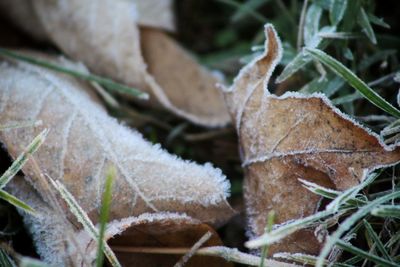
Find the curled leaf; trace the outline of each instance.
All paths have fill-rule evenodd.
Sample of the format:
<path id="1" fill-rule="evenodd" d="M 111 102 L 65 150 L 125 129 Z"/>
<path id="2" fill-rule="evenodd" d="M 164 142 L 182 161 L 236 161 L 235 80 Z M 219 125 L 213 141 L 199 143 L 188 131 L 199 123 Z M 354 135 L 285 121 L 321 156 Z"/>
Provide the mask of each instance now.
<path id="1" fill-rule="evenodd" d="M 39 0 L 34 2 L 29 14 L 36 17 L 44 28 L 48 38 L 70 57 L 86 64 L 92 72 L 99 74 L 144 91 L 150 94 L 150 104 L 161 106 L 178 115 L 200 125 L 211 126 L 220 126 L 225 124 L 230 120 L 221 95 L 215 85 L 219 80 L 210 72 L 202 67 L 183 49 L 161 29 L 173 30 L 173 14 L 171 9 L 172 1 L 150 1 L 146 0 L 124 1 L 103 0 L 99 1 L 55 1 Z M 2 0 L 13 6 L 16 2 L 8 0 Z M 15 17 L 21 24 L 21 17 Z"/>
<path id="2" fill-rule="evenodd" d="M 93 221 L 97 223 L 104 184 L 105 173 L 109 164 L 116 166 L 117 174 L 113 188 L 110 215 L 111 219 L 119 219 L 131 216 L 139 216 L 144 213 L 176 212 L 184 213 L 202 222 L 213 224 L 222 224 L 234 213 L 225 199 L 229 194 L 229 183 L 219 170 L 208 164 L 201 166 L 192 162 L 182 160 L 169 154 L 157 145 L 153 145 L 143 139 L 140 134 L 119 124 L 116 120 L 108 116 L 104 108 L 97 103 L 94 96 L 88 94 L 84 83 L 78 81 L 73 78 L 20 62 L 8 61 L 0 63 L 0 105 L 1 113 L 0 124 L 5 125 L 12 124 L 23 120 L 41 120 L 42 124 L 35 127 L 9 129 L 0 133 L 0 139 L 13 158 L 21 153 L 25 145 L 44 128 L 50 129 L 46 141 L 37 152 L 35 159 L 42 172 L 64 184 Z M 46 192 L 37 181 L 33 164 L 26 164 L 22 170 L 40 193 L 43 199 L 47 199 Z"/>
<path id="3" fill-rule="evenodd" d="M 363 127 L 334 107 L 323 94 L 304 95 L 299 93 L 290 92 L 280 96 L 272 95 L 267 88 L 271 73 L 281 57 L 281 43 L 272 25 L 267 25 L 265 29 L 267 40 L 264 54 L 242 69 L 232 86 L 224 91 L 226 100 L 237 129 L 245 175 L 245 196 L 250 228 L 254 237 L 263 234 L 268 212 L 274 209 L 278 224 L 310 215 L 317 211 L 320 197 L 310 192 L 301 185 L 300 179 L 309 181 L 328 188 L 343 190 L 356 185 L 365 178 L 368 173 L 377 168 L 395 164 L 400 160 L 400 152 L 398 148 L 386 146 L 377 135 Z M 321 245 L 314 235 L 313 228 L 296 232 L 282 241 L 271 247 L 272 253 L 279 251 L 318 254 Z"/>
<path id="4" fill-rule="evenodd" d="M 209 226 L 184 214 L 165 212 L 145 213 L 138 216 L 133 216 L 109 222 L 105 232 L 105 239 L 118 258 L 122 266 L 171 266 L 180 259 L 180 255 L 161 255 L 136 252 L 132 254 L 132 250 L 140 251 L 140 249 L 178 247 L 190 248 L 203 234 L 209 231 L 213 234 L 205 246 L 219 246 L 221 242 L 216 232 Z M 33 234 L 33 238 L 38 252 L 45 261 L 53 266 L 93 266 L 96 260 L 97 242 L 92 239 L 91 235 L 76 224 L 66 223 L 57 212 L 41 199 L 32 187 L 21 177 L 16 177 L 8 189 L 38 210 L 38 216 L 24 216 L 24 221 L 28 228 Z M 224 260 L 212 257 L 195 256 L 188 261 L 188 266 L 232 266 Z M 67 234 L 69 230 L 73 234 Z"/>

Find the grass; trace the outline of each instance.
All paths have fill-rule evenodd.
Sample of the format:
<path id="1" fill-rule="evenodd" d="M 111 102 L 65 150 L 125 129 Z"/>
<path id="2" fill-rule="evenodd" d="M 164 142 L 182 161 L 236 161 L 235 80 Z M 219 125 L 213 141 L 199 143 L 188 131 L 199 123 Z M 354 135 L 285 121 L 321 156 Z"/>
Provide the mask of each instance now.
<path id="1" fill-rule="evenodd" d="M 36 216 L 35 210 L 27 204 L 4 190 L 3 189 L 14 177 L 22 168 L 27 162 L 30 156 L 35 153 L 45 140 L 45 139 L 49 130 L 45 129 L 40 134 L 35 137 L 29 145 L 25 148 L 24 152 L 17 157 L 13 162 L 9 168 L 0 176 L 0 198 L 17 208 L 34 216 Z M 9 267 L 14 267 L 17 265 L 14 261 L 10 256 L 5 249 L 0 246 L 0 266 Z M 22 261 L 19 266 L 33 267 L 36 266 L 43 267 L 47 267 L 44 265 L 40 265 L 40 262 L 36 260 L 30 260 L 25 257 L 22 257 Z M 8 127 L 3 125 L 2 130 L 14 129 L 21 126 L 18 123 L 18 126 L 13 125 Z M 22 126 L 26 128 L 26 125 Z"/>
<path id="2" fill-rule="evenodd" d="M 102 244 L 97 247 L 102 249 L 112 267 L 122 267 L 114 253 L 106 242 L 101 236 L 102 234 L 104 237 L 105 225 L 105 219 L 107 219 L 110 202 L 112 181 L 114 177 L 113 171 L 109 171 L 107 177 L 107 184 L 103 195 L 102 208 L 101 206 L 102 215 L 100 228 L 100 232 L 89 218 L 85 211 L 80 206 L 77 201 L 69 191 L 65 187 L 61 182 L 55 181 L 50 178 L 50 182 L 67 204 L 69 209 L 93 240 L 95 240 Z M 101 263 L 102 260 L 100 255 L 100 259 L 97 260 L 97 264 Z"/>
<path id="3" fill-rule="evenodd" d="M 98 237 L 97 241 L 98 245 L 96 261 L 96 266 L 99 267 L 103 266 L 104 258 L 104 253 L 103 255 L 104 247 L 104 242 L 102 242 L 104 239 L 106 228 L 107 223 L 109 218 L 109 214 L 112 197 L 112 186 L 116 176 L 116 171 L 114 167 L 110 167 L 107 172 L 103 195 L 102 200 L 100 212 L 100 224 Z M 118 263 L 113 263 L 113 266 L 118 266 Z M 79 216 L 76 213 L 75 216 Z"/>
<path id="4" fill-rule="evenodd" d="M 22 168 L 28 160 L 30 155 L 37 151 L 37 150 L 43 143 L 49 130 L 45 129 L 39 135 L 35 137 L 22 154 L 20 154 L 6 171 L 0 177 L 0 198 L 21 209 L 26 212 L 31 214 L 35 214 L 35 211 L 28 205 L 22 201 L 3 190 L 3 189 L 11 180 Z"/>

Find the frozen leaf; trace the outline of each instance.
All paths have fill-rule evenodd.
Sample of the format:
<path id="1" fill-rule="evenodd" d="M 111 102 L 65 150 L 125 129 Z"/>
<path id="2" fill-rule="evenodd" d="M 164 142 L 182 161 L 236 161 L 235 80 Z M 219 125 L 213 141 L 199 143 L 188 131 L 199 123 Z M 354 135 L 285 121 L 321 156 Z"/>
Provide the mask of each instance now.
<path id="1" fill-rule="evenodd" d="M 99 207 L 104 184 L 105 171 L 110 164 L 116 166 L 118 174 L 114 184 L 110 218 L 115 219 L 139 215 L 147 212 L 154 213 L 170 211 L 184 213 L 205 223 L 218 224 L 225 222 L 233 213 L 225 198 L 229 195 L 229 183 L 219 169 L 215 169 L 209 164 L 202 166 L 195 163 L 183 160 L 169 154 L 157 145 L 153 145 L 143 139 L 140 134 L 119 124 L 116 120 L 108 116 L 106 112 L 85 90 L 85 85 L 72 78 L 31 65 L 19 62 L 7 61 L 0 64 L 0 99 L 1 125 L 11 124 L 24 120 L 41 120 L 43 124 L 33 127 L 10 129 L 0 133 L 0 139 L 4 144 L 11 156 L 16 157 L 31 140 L 45 127 L 50 130 L 45 143 L 37 152 L 35 157 L 42 171 L 65 185 L 92 219 L 97 222 Z M 41 192 L 40 184 L 36 182 L 31 163 L 23 168 L 24 173 L 29 176 L 35 187 Z"/>
<path id="2" fill-rule="evenodd" d="M 209 71 L 199 65 L 194 58 L 165 33 L 162 29 L 173 30 L 173 14 L 171 8 L 172 2 L 168 0 L 163 1 L 133 0 L 127 1 L 119 0 L 83 1 L 77 0 L 61 1 L 34 0 L 31 16 L 36 16 L 46 31 L 48 38 L 69 56 L 86 64 L 92 72 L 105 76 L 147 92 L 151 95 L 150 103 L 157 106 L 161 106 L 180 116 L 200 125 L 211 126 L 220 126 L 225 124 L 230 120 L 221 95 L 215 85 L 219 80 Z M 15 4 L 13 0 L 1 0 L 11 5 Z"/>
<path id="3" fill-rule="evenodd" d="M 190 248 L 202 235 L 208 231 L 212 232 L 212 237 L 203 245 L 208 246 L 217 246 L 222 244 L 216 232 L 207 225 L 186 215 L 168 212 L 160 212 L 156 213 L 145 213 L 138 216 L 124 218 L 112 221 L 108 224 L 105 234 L 105 238 L 123 266 L 171 266 L 180 259 L 180 255 L 164 255 L 140 253 L 140 250 L 152 248 L 186 247 Z M 97 244 L 88 233 L 73 223 L 67 222 L 48 205 L 40 197 L 30 185 L 21 177 L 17 177 L 8 188 L 38 210 L 38 216 L 24 215 L 24 221 L 32 235 L 38 252 L 45 261 L 53 266 L 93 266 L 96 259 Z M 188 261 L 188 266 L 232 266 L 224 260 L 212 257 L 195 256 Z"/>
<path id="4" fill-rule="evenodd" d="M 397 148 L 386 146 L 377 135 L 355 122 L 332 105 L 324 95 L 317 93 L 308 95 L 292 92 L 279 96 L 271 94 L 267 88 L 271 74 L 281 57 L 281 44 L 271 24 L 265 28 L 267 40 L 264 54 L 242 69 L 230 89 L 224 89 L 225 97 L 238 133 L 243 164 L 245 171 L 245 196 L 250 229 L 253 237 L 263 234 L 268 212 L 274 209 L 278 224 L 313 214 L 317 210 L 320 198 L 303 187 L 299 179 L 306 180 L 328 188 L 343 190 L 354 186 L 364 179 L 369 172 L 377 168 L 394 164 L 400 160 L 400 152 Z M 299 252 L 311 254 L 318 254 L 320 245 L 312 229 L 305 229 L 297 232 L 271 247 L 271 252 Z"/>
<path id="5" fill-rule="evenodd" d="M 218 246 L 222 245 L 217 233 L 208 226 L 187 216 L 175 214 L 159 214 L 153 215 L 143 214 L 141 219 L 145 222 L 135 222 L 137 219 L 132 223 L 128 219 L 129 225 L 122 235 L 110 240 L 109 244 L 114 249 L 123 266 L 164 266 L 169 267 L 178 262 L 183 255 L 166 255 L 158 254 L 150 256 L 148 253 L 135 253 L 133 258 L 132 253 L 128 253 L 130 248 L 137 248 L 137 252 L 141 248 L 190 248 L 208 231 L 212 232 L 212 237 L 202 245 L 205 247 L 210 246 Z M 222 259 L 213 257 L 193 256 L 189 260 L 185 266 L 233 266 Z"/>

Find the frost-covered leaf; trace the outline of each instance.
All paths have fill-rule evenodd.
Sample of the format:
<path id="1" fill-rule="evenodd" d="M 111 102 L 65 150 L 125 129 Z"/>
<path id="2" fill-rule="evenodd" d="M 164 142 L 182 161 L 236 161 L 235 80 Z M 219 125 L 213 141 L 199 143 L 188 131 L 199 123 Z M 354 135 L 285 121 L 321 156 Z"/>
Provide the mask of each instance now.
<path id="1" fill-rule="evenodd" d="M 209 71 L 200 66 L 191 55 L 182 48 L 162 30 L 173 30 L 172 1 L 142 0 L 91 0 L 49 1 L 45 0 L 29 1 L 0 0 L 10 6 L 19 5 L 32 5 L 28 16 L 35 16 L 43 27 L 49 40 L 55 44 L 65 53 L 72 58 L 85 63 L 92 72 L 97 74 L 102 75 L 150 93 L 150 104 L 163 107 L 178 115 L 198 124 L 208 126 L 218 126 L 226 124 L 230 119 L 220 94 L 215 85 L 220 80 Z M 16 20 L 21 20 L 21 17 L 15 17 Z"/>
<path id="2" fill-rule="evenodd" d="M 208 231 L 212 233 L 212 237 L 202 245 L 205 247 L 210 246 L 221 246 L 222 242 L 218 239 L 218 234 L 206 224 L 202 224 L 198 221 L 183 215 L 171 214 L 159 214 L 153 215 L 154 219 L 144 213 L 141 223 L 138 219 L 130 219 L 134 222 L 127 221 L 129 225 L 122 235 L 111 239 L 109 243 L 114 250 L 124 266 L 163 266 L 167 267 L 174 266 L 183 255 L 166 255 L 158 254 L 149 256 L 149 254 L 135 254 L 134 258 L 129 252 L 130 248 L 140 247 L 171 248 L 190 248 Z M 224 266 L 222 267 L 233 266 L 221 258 L 193 256 L 185 266 L 200 267 L 206 266 L 215 267 Z M 110 229 L 115 226 L 111 225 Z M 148 220 L 145 216 L 149 217 Z"/>
<path id="3" fill-rule="evenodd" d="M 281 57 L 281 44 L 272 26 L 268 25 L 266 29 L 267 42 L 264 54 L 242 69 L 232 86 L 224 90 L 225 98 L 238 133 L 243 164 L 245 171 L 245 195 L 250 228 L 254 237 L 263 234 L 267 215 L 270 210 L 275 210 L 277 223 L 282 224 L 291 220 L 305 217 L 312 214 L 317 210 L 320 197 L 310 192 L 302 186 L 300 179 L 315 183 L 326 188 L 342 190 L 355 186 L 363 180 L 369 172 L 377 168 L 397 163 L 400 159 L 400 149 L 384 145 L 377 135 L 363 127 L 334 107 L 324 95 L 319 93 L 308 95 L 290 92 L 278 97 L 270 93 L 267 88 L 271 74 Z M 296 232 L 270 248 L 273 253 L 279 251 L 318 254 L 321 244 L 317 241 L 312 228 Z"/>
<path id="4" fill-rule="evenodd" d="M 190 248 L 205 232 L 210 231 L 212 236 L 205 246 L 218 246 L 222 244 L 215 231 L 209 226 L 184 214 L 168 212 L 160 212 L 156 213 L 145 213 L 138 216 L 133 216 L 109 222 L 105 232 L 105 239 L 116 255 L 122 266 L 162 266 L 169 267 L 179 260 L 180 255 L 163 255 L 140 253 L 140 248 L 155 249 L 174 247 L 185 247 Z M 17 177 L 12 182 L 10 190 L 37 210 L 40 216 L 24 216 L 24 221 L 33 235 L 34 242 L 41 257 L 52 266 L 95 266 L 97 244 L 86 230 L 81 229 L 76 223 L 65 223 L 57 212 L 41 199 L 32 187 L 21 177 Z M 212 267 L 223 266 L 232 266 L 221 259 L 204 257 L 193 257 L 187 266 L 198 267 L 207 265 Z M 72 235 L 66 234 L 66 229 L 72 229 Z"/>
<path id="5" fill-rule="evenodd" d="M 153 145 L 143 139 L 140 134 L 119 124 L 116 120 L 108 116 L 105 110 L 85 90 L 85 85 L 71 77 L 64 76 L 38 67 L 20 62 L 7 61 L 0 64 L 0 108 L 1 114 L 0 125 L 9 125 L 22 120 L 41 120 L 42 124 L 35 127 L 11 129 L 0 133 L 0 139 L 13 157 L 19 155 L 26 144 L 44 128 L 50 129 L 46 141 L 36 153 L 35 158 L 43 173 L 64 184 L 95 223 L 97 222 L 104 182 L 105 173 L 109 164 L 116 166 L 117 177 L 114 183 L 110 219 L 118 219 L 130 216 L 138 216 L 144 213 L 175 212 L 185 213 L 200 221 L 213 224 L 224 223 L 233 213 L 226 199 L 229 194 L 229 183 L 219 169 L 215 169 L 209 164 L 202 166 L 192 162 L 182 160 L 169 154 L 157 145 Z M 41 189 L 41 183 L 37 182 L 33 166 L 29 164 L 24 166 L 23 171 L 39 192 L 48 192 Z M 46 193 L 41 196 L 46 200 Z"/>

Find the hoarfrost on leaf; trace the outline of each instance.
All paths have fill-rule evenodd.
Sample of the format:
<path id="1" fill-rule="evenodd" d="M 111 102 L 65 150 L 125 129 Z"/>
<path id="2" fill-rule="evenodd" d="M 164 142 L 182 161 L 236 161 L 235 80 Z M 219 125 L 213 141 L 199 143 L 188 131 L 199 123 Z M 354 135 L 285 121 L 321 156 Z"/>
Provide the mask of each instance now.
<path id="1" fill-rule="evenodd" d="M 264 53 L 241 70 L 230 88 L 222 90 L 237 130 L 245 175 L 244 190 L 251 237 L 263 234 L 268 212 L 273 209 L 277 214 L 276 223 L 281 224 L 287 221 L 311 215 L 317 210 L 320 197 L 310 192 L 302 186 L 301 179 L 329 188 L 342 190 L 355 186 L 361 181 L 374 169 L 395 164 L 400 160 L 400 152 L 397 147 L 385 145 L 377 135 L 359 124 L 333 106 L 326 96 L 317 92 L 308 96 L 297 92 L 288 92 L 280 96 L 273 95 L 268 90 L 269 79 L 282 54 L 280 41 L 272 25 L 265 25 L 266 40 Z M 314 229 L 306 229 L 294 233 L 271 248 L 271 253 L 283 251 L 288 252 L 301 252 L 311 254 L 317 254 L 320 248 L 320 244 L 314 234 Z"/>
<path id="2" fill-rule="evenodd" d="M 0 124 L 4 125 L 25 120 L 41 120 L 42 124 L 36 126 L 9 130 L 0 133 L 0 138 L 13 158 L 20 154 L 22 149 L 44 128 L 50 129 L 46 142 L 38 151 L 34 158 L 43 173 L 63 183 L 93 221 L 97 221 L 107 168 L 110 164 L 116 166 L 117 174 L 112 191 L 111 219 L 117 219 L 149 213 L 173 212 L 186 214 L 195 220 L 217 225 L 225 222 L 234 213 L 226 199 L 229 194 L 229 183 L 221 171 L 208 164 L 202 166 L 169 154 L 158 145 L 154 145 L 144 140 L 140 133 L 119 124 L 116 119 L 110 117 L 96 99 L 95 95 L 90 95 L 88 85 L 73 78 L 20 62 L 9 61 L 0 65 L 0 102 L 2 113 Z M 48 191 L 44 189 L 35 177 L 34 166 L 27 164 L 23 169 L 24 174 L 45 200 Z M 44 237 L 57 243 L 49 236 Z M 40 239 L 41 232 L 36 232 Z M 47 255 L 45 250 L 39 252 Z"/>

